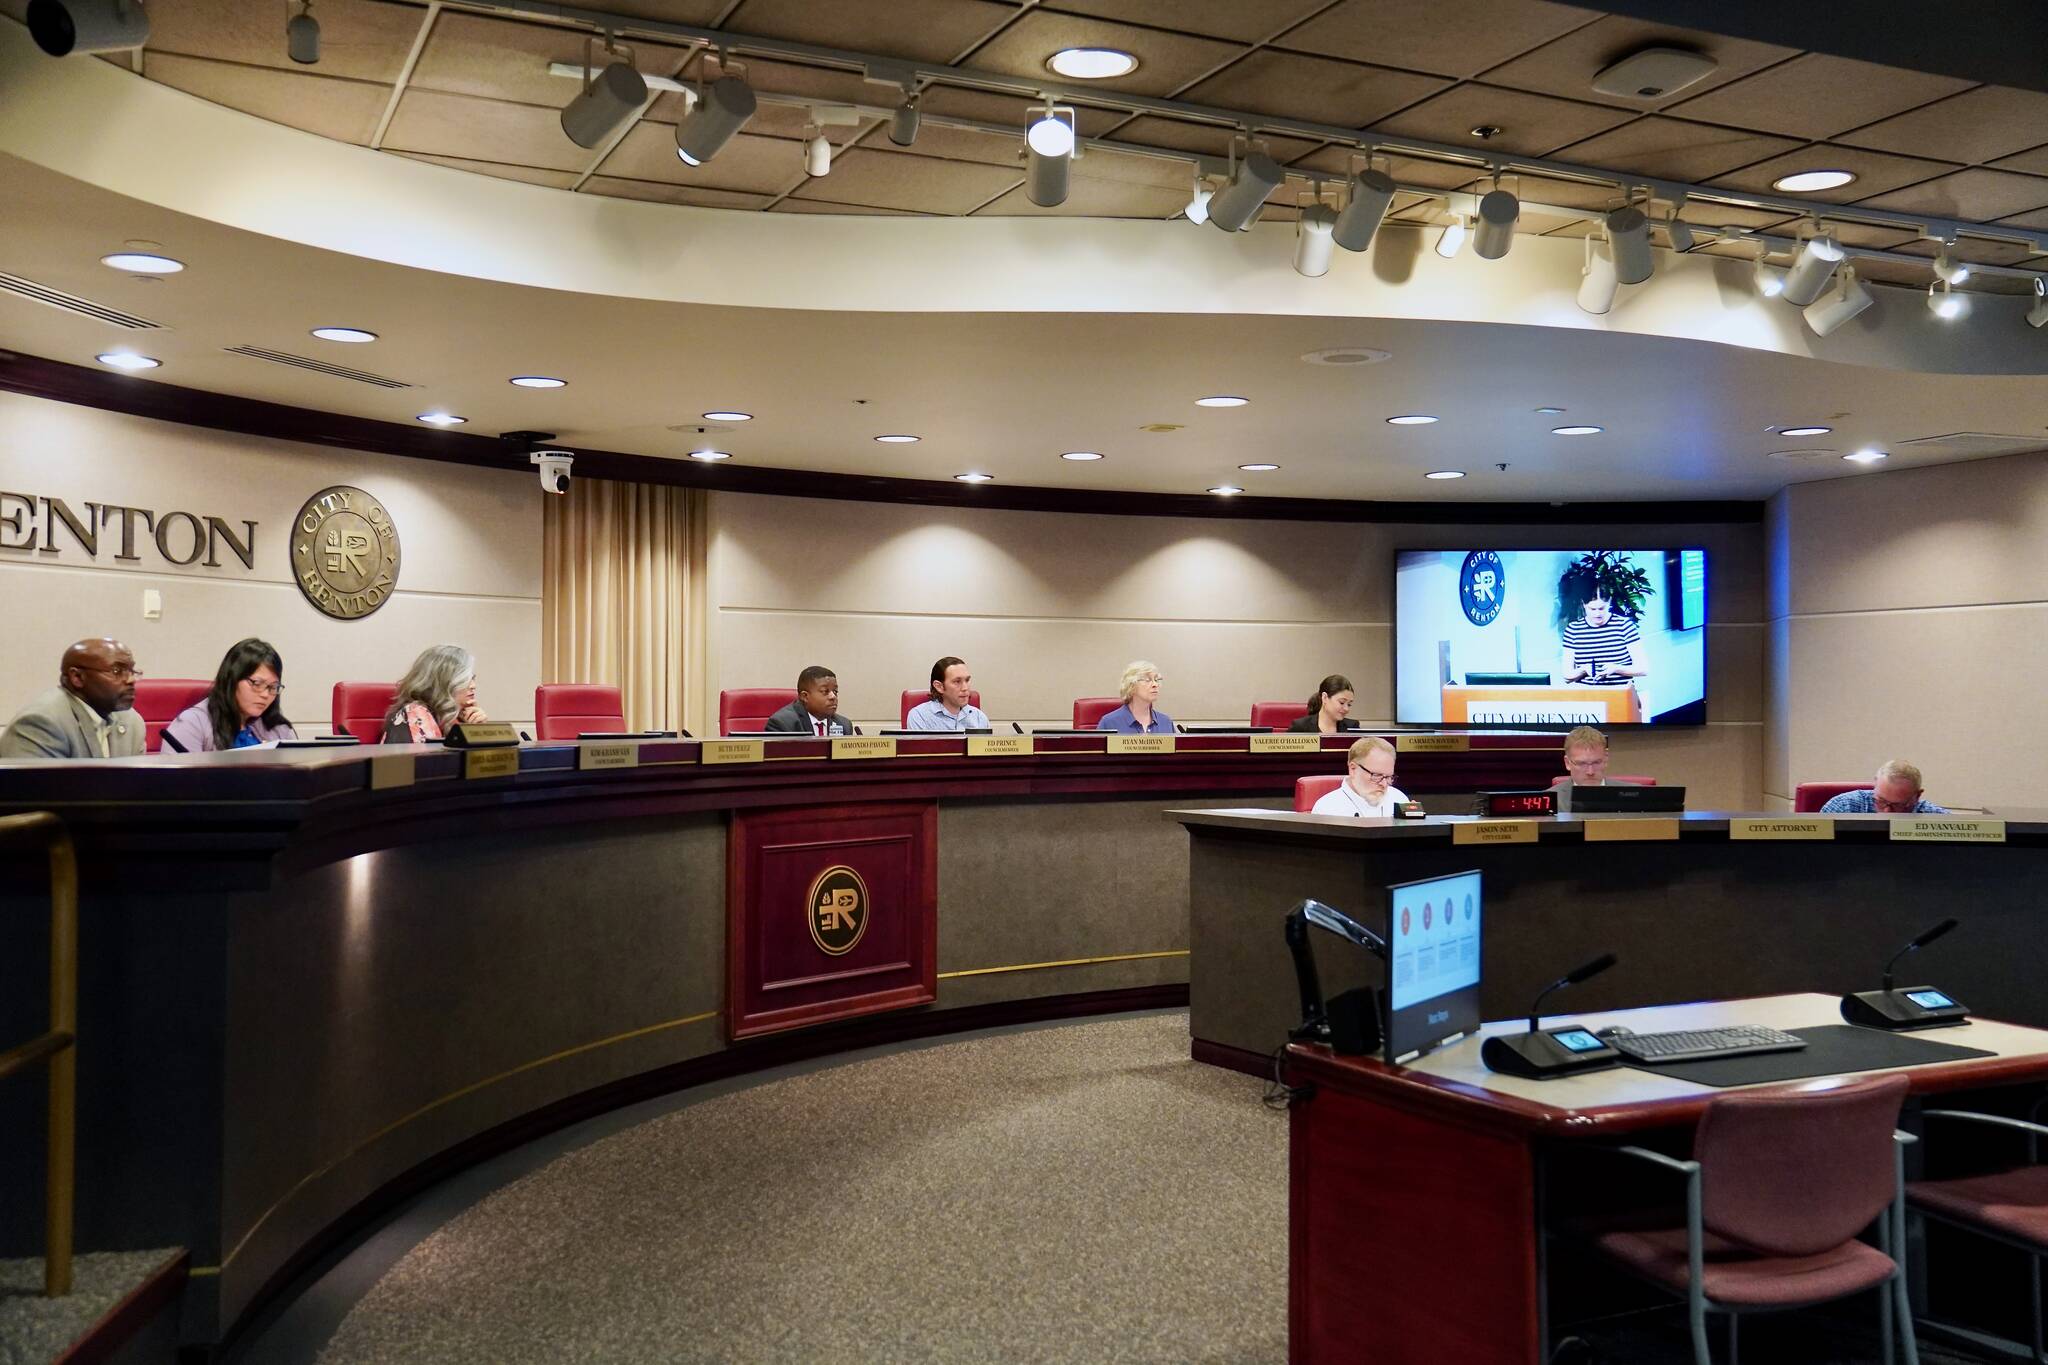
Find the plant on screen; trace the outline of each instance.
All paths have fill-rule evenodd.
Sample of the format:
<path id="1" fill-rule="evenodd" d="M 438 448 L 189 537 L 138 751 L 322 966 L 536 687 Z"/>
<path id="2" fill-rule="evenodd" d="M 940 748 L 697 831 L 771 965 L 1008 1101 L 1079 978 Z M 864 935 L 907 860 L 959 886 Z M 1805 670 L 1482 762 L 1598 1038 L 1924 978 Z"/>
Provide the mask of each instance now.
<path id="1" fill-rule="evenodd" d="M 1574 561 L 1560 576 L 1555 611 L 1556 624 L 1561 629 L 1579 619 L 1585 602 L 1597 597 L 1607 600 L 1615 614 L 1632 621 L 1640 618 L 1648 597 L 1656 593 L 1646 572 L 1626 558 L 1623 551 L 1602 550 L 1589 552 Z"/>

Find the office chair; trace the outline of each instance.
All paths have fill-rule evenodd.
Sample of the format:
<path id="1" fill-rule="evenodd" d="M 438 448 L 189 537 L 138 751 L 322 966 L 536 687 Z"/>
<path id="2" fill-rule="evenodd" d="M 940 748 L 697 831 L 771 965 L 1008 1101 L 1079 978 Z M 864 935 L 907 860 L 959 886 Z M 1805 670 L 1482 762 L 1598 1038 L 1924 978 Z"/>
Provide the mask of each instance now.
<path id="1" fill-rule="evenodd" d="M 2027 1253 L 2031 1295 L 2031 1341 L 2025 1345 L 1952 1324 L 1929 1322 L 1946 1333 L 2023 1359 L 2030 1352 L 2035 1365 L 2048 1365 L 2048 1343 L 2044 1343 L 2042 1276 L 2044 1257 L 2048 1257 L 2048 1165 L 2039 1164 L 2039 1138 L 2048 1137 L 2048 1126 L 2005 1116 L 1946 1110 L 1925 1110 L 1926 1120 L 1961 1121 L 2026 1134 L 2028 1163 L 1981 1175 L 1951 1179 L 1914 1181 L 1906 1187 L 1906 1203 L 1922 1214 Z"/>

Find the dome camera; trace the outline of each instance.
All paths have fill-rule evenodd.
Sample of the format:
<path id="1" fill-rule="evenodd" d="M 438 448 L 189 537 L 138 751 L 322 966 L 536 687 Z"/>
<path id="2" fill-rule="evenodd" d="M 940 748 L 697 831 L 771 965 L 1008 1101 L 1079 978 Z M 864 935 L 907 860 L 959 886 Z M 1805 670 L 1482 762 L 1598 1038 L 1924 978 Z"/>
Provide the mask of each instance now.
<path id="1" fill-rule="evenodd" d="M 575 459 L 569 452 L 557 450 L 534 451 L 530 456 L 531 463 L 537 466 L 541 485 L 546 492 L 554 494 L 566 494 L 571 480 L 571 469 Z"/>

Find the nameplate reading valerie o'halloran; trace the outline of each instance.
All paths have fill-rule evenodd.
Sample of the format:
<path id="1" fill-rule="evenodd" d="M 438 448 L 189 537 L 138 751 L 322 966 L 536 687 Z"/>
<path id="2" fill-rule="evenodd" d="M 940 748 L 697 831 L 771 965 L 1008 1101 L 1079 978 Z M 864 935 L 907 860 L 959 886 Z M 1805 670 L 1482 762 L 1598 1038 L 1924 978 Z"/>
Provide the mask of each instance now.
<path id="1" fill-rule="evenodd" d="M 1321 748 L 1321 735 L 1305 733 L 1282 733 L 1278 734 L 1255 734 L 1249 737 L 1248 751 L 1252 753 L 1310 753 L 1319 752 Z"/>

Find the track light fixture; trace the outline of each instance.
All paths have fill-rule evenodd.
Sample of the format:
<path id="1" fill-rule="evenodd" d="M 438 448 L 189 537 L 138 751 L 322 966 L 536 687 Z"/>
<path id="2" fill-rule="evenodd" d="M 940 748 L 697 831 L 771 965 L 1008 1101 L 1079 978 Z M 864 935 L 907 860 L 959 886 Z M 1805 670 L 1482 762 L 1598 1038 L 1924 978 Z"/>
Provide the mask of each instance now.
<path id="1" fill-rule="evenodd" d="M 2033 281 L 2034 302 L 2025 316 L 2026 323 L 2037 330 L 2048 326 L 2048 282 L 2037 276 Z"/>
<path id="2" fill-rule="evenodd" d="M 148 17 L 137 0 L 30 0 L 26 16 L 27 25 L 36 44 L 48 55 L 60 57 L 76 52 L 94 53 L 138 48 L 146 44 L 150 31 Z"/>
<path id="3" fill-rule="evenodd" d="M 1039 207 L 1056 207 L 1065 201 L 1069 192 L 1069 171 L 1077 145 L 1072 108 L 1049 105 L 1034 108 L 1026 133 L 1027 195 Z"/>
<path id="4" fill-rule="evenodd" d="M 890 141 L 897 146 L 910 147 L 915 141 L 920 127 L 921 117 L 917 94 L 913 91 L 906 91 L 906 101 L 892 114 L 888 136 Z"/>
<path id="5" fill-rule="evenodd" d="M 1299 275 L 1312 278 L 1325 275 L 1330 268 L 1334 248 L 1333 233 L 1338 217 L 1337 210 L 1319 201 L 1302 209 L 1297 220 L 1297 238 L 1293 267 Z"/>
<path id="6" fill-rule="evenodd" d="M 1928 290 L 1928 306 L 1935 316 L 1945 321 L 1952 321 L 1963 317 L 1969 310 L 1969 299 L 1967 295 L 1954 292 L 1952 285 L 1947 280 L 1930 283 Z"/>
<path id="7" fill-rule="evenodd" d="M 1936 257 L 1933 266 L 1934 273 L 1939 280 L 1950 285 L 1962 285 L 1969 277 L 1971 272 L 1968 264 L 1957 260 L 1952 253 L 1953 241 L 1944 242 L 1943 248 Z"/>
<path id="8" fill-rule="evenodd" d="M 313 0 L 306 0 L 298 14 L 289 18 L 286 27 L 288 57 L 294 62 L 303 65 L 317 64 L 320 58 L 320 24 L 311 12 Z"/>
<path id="9" fill-rule="evenodd" d="M 1454 259 L 1463 246 L 1469 231 L 1465 215 L 1453 214 L 1450 222 L 1445 226 L 1440 234 L 1434 249 L 1437 255 L 1446 259 Z"/>
<path id="10" fill-rule="evenodd" d="M 1494 188 L 1479 199 L 1475 219 L 1474 250 L 1476 255 L 1485 259 L 1499 259 L 1505 256 L 1512 246 L 1515 226 L 1519 216 L 1519 201 L 1515 195 L 1500 188 L 1497 179 Z"/>
<path id="11" fill-rule="evenodd" d="M 650 95 L 645 80 L 628 60 L 614 60 L 593 76 L 594 52 L 591 44 L 586 42 L 582 91 L 563 109 L 560 120 L 564 133 L 578 146 L 595 150 L 644 107 Z M 617 55 L 621 50 L 606 39 L 606 54 Z"/>
<path id="12" fill-rule="evenodd" d="M 1696 244 L 1695 234 L 1691 226 L 1678 216 L 1683 204 L 1673 205 L 1672 213 L 1666 224 L 1667 234 L 1671 249 L 1674 253 L 1683 254 L 1691 252 Z"/>
<path id="13" fill-rule="evenodd" d="M 1754 265 L 1754 284 L 1758 296 L 1766 299 L 1779 297 L 1785 289 L 1785 269 L 1770 264 L 1768 247 L 1759 240 L 1757 256 Z"/>
<path id="14" fill-rule="evenodd" d="M 1207 222 L 1209 217 L 1209 208 L 1213 192 L 1209 183 L 1198 175 L 1195 177 L 1192 195 L 1183 212 L 1187 220 L 1197 225 Z"/>
<path id="15" fill-rule="evenodd" d="M 1827 295 L 1804 308 L 1801 313 L 1807 325 L 1817 336 L 1826 337 L 1873 305 L 1874 300 L 1868 289 L 1857 279 L 1854 267 L 1845 267 L 1838 273 L 1836 288 Z"/>
<path id="16" fill-rule="evenodd" d="M 1251 150 L 1237 163 L 1226 185 L 1211 197 L 1208 207 L 1210 224 L 1224 231 L 1233 232 L 1244 230 L 1256 218 L 1267 198 L 1284 180 L 1284 171 L 1263 151 Z"/>
<path id="17" fill-rule="evenodd" d="M 1610 212 L 1606 217 L 1604 224 L 1614 271 L 1619 283 L 1632 285 L 1646 282 L 1654 272 L 1654 257 L 1650 241 L 1648 219 L 1640 209 L 1631 204 Z"/>
<path id="18" fill-rule="evenodd" d="M 1582 270 L 1582 282 L 1577 293 L 1577 303 L 1581 310 L 1594 315 L 1603 315 L 1610 311 L 1615 299 L 1619 283 L 1608 245 L 1589 236 L 1585 239 L 1585 260 Z"/>
<path id="19" fill-rule="evenodd" d="M 804 163 L 806 174 L 814 179 L 829 174 L 832 158 L 832 146 L 821 129 L 808 139 L 805 144 Z"/>
<path id="20" fill-rule="evenodd" d="M 1335 244 L 1349 251 L 1358 252 L 1367 249 L 1390 206 L 1396 191 L 1395 181 L 1383 171 L 1369 168 L 1350 177 L 1347 202 L 1337 217 L 1332 234 Z"/>
<path id="21" fill-rule="evenodd" d="M 757 109 L 756 95 L 741 77 L 726 74 L 697 94 L 691 109 L 678 124 L 676 131 L 677 154 L 687 165 L 702 165 L 716 155 L 751 118 Z"/>
<path id="22" fill-rule="evenodd" d="M 1781 294 L 1786 302 L 1803 308 L 1819 297 L 1837 267 L 1845 258 L 1844 252 L 1832 237 L 1822 234 L 1808 238 L 1802 245 L 1792 265 L 1787 272 Z"/>

